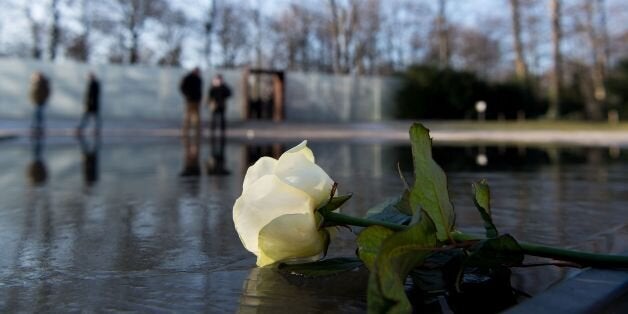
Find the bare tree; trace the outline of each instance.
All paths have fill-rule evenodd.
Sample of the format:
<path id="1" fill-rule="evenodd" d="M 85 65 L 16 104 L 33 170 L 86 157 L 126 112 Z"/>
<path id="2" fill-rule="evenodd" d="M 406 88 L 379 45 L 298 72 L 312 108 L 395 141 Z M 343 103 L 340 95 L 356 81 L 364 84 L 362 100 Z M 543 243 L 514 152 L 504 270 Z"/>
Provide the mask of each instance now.
<path id="1" fill-rule="evenodd" d="M 513 42 L 515 54 L 515 72 L 518 79 L 522 81 L 526 81 L 528 76 L 528 68 L 525 60 L 522 39 L 521 15 L 520 10 L 520 0 L 510 0 L 511 10 L 511 15 L 513 38 Z"/>
<path id="2" fill-rule="evenodd" d="M 335 0 L 329 0 L 331 15 L 332 18 L 331 23 L 331 29 L 333 40 L 333 65 L 334 73 L 341 73 L 340 63 L 341 53 L 340 31 L 341 25 L 341 21 L 338 12 L 338 7 Z"/>
<path id="3" fill-rule="evenodd" d="M 465 29 L 463 28 L 456 31 L 457 36 L 456 39 L 459 44 L 459 48 L 457 52 L 457 56 L 461 61 L 461 65 L 463 69 L 474 72 L 483 77 L 488 79 L 491 71 L 497 67 L 501 60 L 499 42 L 490 37 L 485 33 L 472 29 Z"/>
<path id="4" fill-rule="evenodd" d="M 41 46 L 43 25 L 42 22 L 37 20 L 33 15 L 32 11 L 32 7 L 30 5 L 24 8 L 24 12 L 30 28 L 32 44 L 31 49 L 31 57 L 35 59 L 41 59 L 43 50 Z"/>
<path id="5" fill-rule="evenodd" d="M 604 1 L 602 0 L 586 1 L 584 5 L 586 19 L 585 28 L 591 49 L 591 69 L 592 97 L 586 101 L 586 113 L 588 118 L 594 120 L 601 120 L 603 117 L 603 108 L 606 98 L 606 93 L 605 82 L 607 63 L 608 49 L 605 40 L 607 37 L 606 31 Z M 595 16 L 599 16 L 599 21 L 596 26 Z"/>
<path id="6" fill-rule="evenodd" d="M 313 14 L 306 7 L 296 4 L 292 4 L 280 14 L 279 18 L 270 23 L 271 30 L 276 34 L 276 44 L 274 44 L 273 55 L 276 55 L 286 60 L 285 68 L 293 70 L 307 70 L 310 65 L 310 56 L 309 51 L 312 43 L 313 23 Z"/>
<path id="7" fill-rule="evenodd" d="M 335 73 L 347 73 L 351 72 L 364 73 L 366 70 L 367 59 L 372 59 L 376 57 L 377 53 L 377 37 L 380 30 L 380 0 L 349 0 L 345 3 L 341 4 L 334 0 L 329 1 L 331 11 L 330 28 L 333 40 L 333 67 Z"/>
<path id="8" fill-rule="evenodd" d="M 560 113 L 561 90 L 562 84 L 562 54 L 560 45 L 562 40 L 561 11 L 561 0 L 550 0 L 551 19 L 552 31 L 553 63 L 553 71 L 551 88 L 550 93 L 550 101 L 547 116 L 550 119 L 556 119 Z"/>
<path id="9" fill-rule="evenodd" d="M 446 0 L 438 0 L 438 15 L 436 19 L 436 25 L 438 37 L 438 55 L 439 65 L 442 67 L 449 67 L 450 55 L 449 28 L 448 29 L 446 14 L 446 8 L 447 4 Z"/>
<path id="10" fill-rule="evenodd" d="M 216 0 L 210 0 L 210 6 L 209 6 L 204 25 L 205 29 L 205 43 L 204 52 L 206 60 L 207 67 L 211 67 L 212 59 L 211 60 L 212 48 L 212 40 L 213 32 L 215 24 L 216 12 Z"/>
<path id="11" fill-rule="evenodd" d="M 549 16 L 547 12 L 545 0 L 519 0 L 520 11 L 522 24 L 522 36 L 525 36 L 527 40 L 522 43 L 524 47 L 524 61 L 526 61 L 527 78 L 530 78 L 532 72 L 539 74 L 544 72 L 544 66 L 542 62 L 547 54 L 543 51 L 543 47 L 551 33 L 547 31 L 550 23 L 545 22 Z M 534 80 L 528 80 L 528 83 L 534 83 Z"/>
<path id="12" fill-rule="evenodd" d="M 128 48 L 128 62 L 132 64 L 138 63 L 140 60 L 140 56 L 139 52 L 141 36 L 144 30 L 144 27 L 147 21 L 151 19 L 157 19 L 167 10 L 168 4 L 162 0 L 117 0 L 117 3 L 122 14 L 122 23 L 127 32 L 130 42 Z"/>
<path id="13" fill-rule="evenodd" d="M 224 67 L 234 67 L 237 63 L 237 59 L 244 51 L 248 46 L 250 41 L 247 20 L 247 14 L 242 13 L 243 9 L 227 3 L 220 7 L 219 8 L 217 14 L 217 27 L 216 29 L 217 41 L 220 46 L 222 54 L 222 62 Z"/>
<path id="14" fill-rule="evenodd" d="M 50 11 L 52 19 L 50 27 L 50 35 L 48 51 L 50 60 L 53 61 L 56 59 L 58 47 L 59 47 L 61 36 L 60 15 L 59 0 L 51 0 L 50 7 Z"/>
<path id="15" fill-rule="evenodd" d="M 172 8 L 168 8 L 165 12 L 162 13 L 160 21 L 163 29 L 158 36 L 163 44 L 163 55 L 158 59 L 158 64 L 172 66 L 181 66 L 181 56 L 183 49 L 183 43 L 188 31 L 188 17 L 180 10 Z"/>
<path id="16" fill-rule="evenodd" d="M 65 55 L 70 58 L 80 61 L 85 62 L 89 61 L 91 47 L 90 44 L 90 37 L 92 26 L 92 19 L 90 9 L 88 5 L 89 0 L 81 0 L 81 13 L 79 18 L 79 22 L 83 29 L 82 33 L 76 35 L 70 38 L 65 48 Z"/>

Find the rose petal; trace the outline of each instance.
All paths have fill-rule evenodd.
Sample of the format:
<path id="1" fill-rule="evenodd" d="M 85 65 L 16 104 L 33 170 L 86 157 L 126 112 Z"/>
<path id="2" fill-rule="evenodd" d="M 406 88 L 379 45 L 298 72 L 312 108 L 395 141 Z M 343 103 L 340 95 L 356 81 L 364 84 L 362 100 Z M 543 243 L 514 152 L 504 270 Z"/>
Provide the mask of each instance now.
<path id="1" fill-rule="evenodd" d="M 260 253 L 257 260 L 257 265 L 261 267 L 278 262 L 297 262 L 301 263 L 315 261 L 321 258 L 326 248 L 328 237 L 326 232 L 322 230 L 318 230 L 316 221 L 313 214 L 288 214 L 276 218 L 259 231 L 259 245 Z"/>
<path id="2" fill-rule="evenodd" d="M 245 248 L 258 256 L 259 251 L 258 246 L 258 234 L 261 229 L 277 217 L 288 214 L 307 214 L 312 215 L 314 208 L 314 204 L 312 198 L 303 192 L 285 183 L 274 175 L 266 175 L 258 179 L 256 183 L 248 187 L 236 201 L 233 208 L 233 218 L 236 229 Z"/>
<path id="3" fill-rule="evenodd" d="M 265 175 L 272 174 L 274 170 L 277 163 L 276 159 L 269 157 L 261 157 L 256 163 L 249 167 L 245 175 L 243 183 L 243 191 L 247 189 L 252 184 L 260 178 Z"/>
<path id="4" fill-rule="evenodd" d="M 333 183 L 332 179 L 317 165 L 308 158 L 307 153 L 301 153 L 303 150 L 298 153 L 286 153 L 280 156 L 274 170 L 276 175 L 285 182 L 303 191 L 309 195 L 314 199 L 315 206 L 319 206 L 329 199 Z"/>
<path id="5" fill-rule="evenodd" d="M 281 155 L 290 154 L 303 154 L 307 159 L 313 163 L 315 162 L 315 158 L 312 151 L 307 147 L 307 140 L 305 140 L 301 142 L 301 143 L 285 152 Z"/>

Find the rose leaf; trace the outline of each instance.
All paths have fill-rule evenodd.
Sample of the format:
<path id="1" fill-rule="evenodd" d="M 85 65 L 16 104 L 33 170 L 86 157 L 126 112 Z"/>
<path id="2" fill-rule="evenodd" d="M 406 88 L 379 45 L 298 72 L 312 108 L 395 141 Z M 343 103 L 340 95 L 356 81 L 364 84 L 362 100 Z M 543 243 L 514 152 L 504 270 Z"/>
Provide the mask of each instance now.
<path id="1" fill-rule="evenodd" d="M 429 135 L 429 130 L 420 124 L 414 123 L 410 130 L 410 134 L 415 176 L 415 181 L 410 194 L 410 203 L 414 214 L 413 221 L 419 220 L 419 209 L 423 209 L 435 224 L 438 240 L 443 241 L 451 238 L 450 234 L 454 227 L 455 221 L 455 215 L 447 187 L 447 179 L 443 169 L 432 159 L 432 141 Z"/>
<path id="2" fill-rule="evenodd" d="M 479 212 L 484 222 L 484 226 L 486 231 L 486 236 L 489 238 L 496 238 L 499 234 L 497 229 L 492 221 L 490 205 L 490 190 L 486 180 L 482 180 L 473 184 L 472 185 L 473 192 L 474 198 L 474 202 L 475 206 Z"/>

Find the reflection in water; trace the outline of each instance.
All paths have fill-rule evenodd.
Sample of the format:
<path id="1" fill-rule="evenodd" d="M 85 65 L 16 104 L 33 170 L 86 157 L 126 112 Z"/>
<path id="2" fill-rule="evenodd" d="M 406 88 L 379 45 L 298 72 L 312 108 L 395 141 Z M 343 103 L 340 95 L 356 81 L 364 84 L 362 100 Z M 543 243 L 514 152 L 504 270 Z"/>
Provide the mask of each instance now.
<path id="1" fill-rule="evenodd" d="M 243 145 L 243 153 L 241 165 L 241 169 L 242 175 L 241 180 L 243 180 L 245 175 L 248 168 L 252 165 L 260 158 L 265 156 L 270 157 L 277 159 L 281 156 L 285 148 L 284 145 L 277 143 L 266 143 L 254 145 L 248 143 Z"/>
<path id="2" fill-rule="evenodd" d="M 226 139 L 223 133 L 221 137 L 210 136 L 210 147 L 211 153 L 207 160 L 206 165 L 207 169 L 206 170 L 208 175 L 213 176 L 220 176 L 229 175 L 230 171 L 226 169 L 225 156 L 225 151 Z"/>
<path id="3" fill-rule="evenodd" d="M 271 267 L 253 268 L 244 282 L 239 307 L 239 313 L 272 313 L 295 312 L 303 310 L 310 312 L 347 313 L 363 312 L 366 307 L 366 287 L 368 280 L 368 273 L 366 269 L 344 272 L 337 275 L 315 278 L 309 278 L 284 274 Z"/>
<path id="4" fill-rule="evenodd" d="M 27 169 L 27 175 L 31 184 L 34 185 L 41 185 L 45 184 L 48 176 L 47 169 L 43 154 L 44 146 L 44 136 L 34 136 L 31 138 L 32 142 L 32 160 Z"/>
<path id="5" fill-rule="evenodd" d="M 100 136 L 97 134 L 94 135 L 91 145 L 88 141 L 81 133 L 78 137 L 80 147 L 83 159 L 83 174 L 84 180 L 87 186 L 91 186 L 98 181 L 99 170 L 98 165 L 98 156 L 100 145 Z"/>
<path id="6" fill-rule="evenodd" d="M 201 170 L 199 158 L 199 137 L 195 136 L 192 137 L 186 136 L 183 137 L 184 157 L 184 163 L 183 168 L 180 174 L 181 177 L 198 176 L 201 174 Z"/>
<path id="7" fill-rule="evenodd" d="M 48 139 L 44 155 L 43 142 L 33 141 L 33 147 L 17 143 L 3 146 L 0 156 L 0 267 L 0 312 L 98 312 L 103 310 L 141 312 L 233 312 L 238 309 L 261 312 L 278 308 L 306 312 L 360 312 L 364 310 L 363 286 L 356 280 L 341 277 L 333 288 L 317 286 L 317 281 L 294 281 L 279 274 L 259 274 L 269 270 L 255 270 L 246 278 L 256 258 L 244 249 L 233 226 L 231 208 L 236 197 L 240 195 L 244 173 L 249 165 L 262 155 L 278 157 L 283 150 L 298 143 L 271 144 L 260 147 L 234 142 L 201 146 L 190 141 L 183 143 L 183 161 L 179 142 L 106 143 L 107 149 L 92 149 L 88 140 L 84 152 L 95 152 L 97 189 L 83 189 L 89 175 L 80 172 L 81 158 L 74 145 L 65 145 Z M 494 220 L 502 233 L 510 233 L 524 241 L 573 247 L 600 252 L 619 252 L 628 249 L 628 226 L 624 207 L 628 199 L 628 153 L 615 154 L 604 148 L 561 148 L 485 147 L 488 165 L 481 167 L 476 164 L 479 147 L 436 147 L 433 154 L 447 172 L 460 228 L 468 232 L 482 233 L 482 221 L 470 200 L 470 183 L 485 177 L 491 185 Z M 395 169 L 398 161 L 407 179 L 412 179 L 410 149 L 406 146 L 358 144 L 331 142 L 311 142 L 317 161 L 340 185 L 340 190 L 355 193 L 344 210 L 353 215 L 363 215 L 370 207 L 389 197 L 398 195 L 404 187 Z M 538 293 L 566 275 L 553 267 L 514 269 L 513 286 L 532 294 Z M 182 163 L 198 164 L 201 155 L 213 160 L 220 160 L 232 175 L 179 178 Z M 328 251 L 333 256 L 353 256 L 355 252 L 355 235 L 341 230 Z M 31 175 L 31 163 L 41 164 L 45 174 Z M 28 185 L 34 181 L 47 183 L 34 188 Z M 23 157 L 32 153 L 32 161 Z"/>
<path id="8" fill-rule="evenodd" d="M 269 144 L 258 144 L 254 145 L 248 144 L 245 145 L 245 156 L 243 165 L 245 169 L 256 162 L 260 158 L 266 156 L 278 159 L 284 151 L 284 146 L 280 144 L 274 143 Z"/>

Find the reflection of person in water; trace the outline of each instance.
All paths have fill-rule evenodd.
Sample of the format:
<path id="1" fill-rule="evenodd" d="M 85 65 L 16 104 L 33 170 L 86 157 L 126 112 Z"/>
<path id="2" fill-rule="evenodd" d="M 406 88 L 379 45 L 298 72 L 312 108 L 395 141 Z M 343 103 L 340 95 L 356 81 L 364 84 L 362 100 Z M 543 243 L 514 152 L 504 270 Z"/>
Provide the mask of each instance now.
<path id="1" fill-rule="evenodd" d="M 206 163 L 207 174 L 217 176 L 225 175 L 229 175 L 230 171 L 225 168 L 225 139 L 224 135 L 218 138 L 212 137 L 210 139 L 211 154 Z"/>
<path id="2" fill-rule="evenodd" d="M 198 137 L 193 137 L 191 138 L 187 137 L 183 137 L 184 153 L 184 165 L 180 175 L 181 177 L 200 176 L 201 172 L 199 157 L 199 148 Z"/>
<path id="3" fill-rule="evenodd" d="M 33 137 L 33 142 L 32 153 L 33 159 L 27 168 L 27 176 L 29 180 L 32 185 L 43 185 L 47 180 L 47 168 L 45 162 L 43 158 L 44 138 L 40 136 L 35 136 L 37 137 Z"/>
<path id="4" fill-rule="evenodd" d="M 99 170 L 98 165 L 98 156 L 100 144 L 100 137 L 95 136 L 91 147 L 83 136 L 78 137 L 83 159 L 83 172 L 84 178 L 86 185 L 90 186 L 98 181 Z"/>

